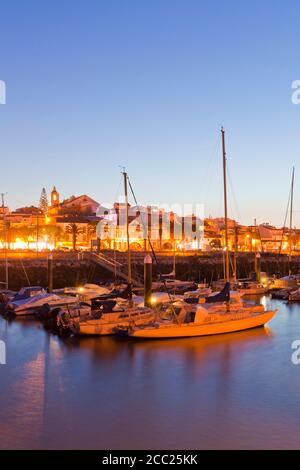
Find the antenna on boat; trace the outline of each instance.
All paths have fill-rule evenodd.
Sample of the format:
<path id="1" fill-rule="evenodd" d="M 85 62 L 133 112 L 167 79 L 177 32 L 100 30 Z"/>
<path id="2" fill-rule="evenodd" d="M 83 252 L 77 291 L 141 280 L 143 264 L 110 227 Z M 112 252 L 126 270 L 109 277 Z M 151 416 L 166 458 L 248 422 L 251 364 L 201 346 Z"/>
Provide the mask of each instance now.
<path id="1" fill-rule="evenodd" d="M 291 268 L 292 248 L 292 233 L 293 213 L 293 209 L 294 189 L 294 183 L 295 167 L 293 167 L 292 173 L 291 192 L 290 211 L 290 222 L 289 241 L 289 276 L 291 276 L 292 272 L 291 273 Z"/>
<path id="2" fill-rule="evenodd" d="M 223 127 L 221 127 L 222 143 L 223 170 L 223 175 L 224 197 L 224 210 L 225 232 L 225 252 L 226 250 L 225 257 L 225 280 L 226 282 L 230 282 L 229 262 L 229 257 L 228 234 L 228 226 L 227 203 L 227 182 L 226 159 L 225 136 L 225 132 Z"/>

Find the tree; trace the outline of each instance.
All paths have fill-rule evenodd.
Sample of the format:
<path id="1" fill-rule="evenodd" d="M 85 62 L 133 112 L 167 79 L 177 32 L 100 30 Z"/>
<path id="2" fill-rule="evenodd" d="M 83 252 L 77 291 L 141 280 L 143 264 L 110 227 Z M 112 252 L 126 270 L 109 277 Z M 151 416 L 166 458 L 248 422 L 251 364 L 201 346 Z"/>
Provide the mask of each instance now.
<path id="1" fill-rule="evenodd" d="M 97 234 L 97 227 L 98 221 L 89 222 L 87 228 L 88 237 L 88 241 L 90 241 L 94 238 L 96 238 Z"/>
<path id="2" fill-rule="evenodd" d="M 67 233 L 72 235 L 73 252 L 74 251 L 76 251 L 76 248 L 78 236 L 79 235 L 83 232 L 81 228 L 75 223 L 69 223 L 71 224 L 67 225 L 66 230 Z"/>
<path id="3" fill-rule="evenodd" d="M 210 247 L 213 249 L 217 250 L 221 249 L 221 243 L 220 239 L 214 239 L 210 241 Z"/>
<path id="4" fill-rule="evenodd" d="M 54 245 L 55 247 L 57 244 L 57 242 L 61 241 L 61 240 L 63 237 L 63 232 L 62 228 L 55 225 L 46 225 L 45 227 L 45 231 L 48 237 L 49 241 L 51 241 Z"/>
<path id="5" fill-rule="evenodd" d="M 45 214 L 47 213 L 48 209 L 48 199 L 46 191 L 44 187 L 42 189 L 39 203 L 39 207 L 41 211 Z"/>

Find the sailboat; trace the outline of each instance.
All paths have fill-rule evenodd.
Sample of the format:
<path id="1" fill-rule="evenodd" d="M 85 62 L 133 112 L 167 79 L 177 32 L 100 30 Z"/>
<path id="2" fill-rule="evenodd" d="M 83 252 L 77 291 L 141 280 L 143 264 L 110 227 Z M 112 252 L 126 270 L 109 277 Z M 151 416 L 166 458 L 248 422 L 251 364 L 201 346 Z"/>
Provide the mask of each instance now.
<path id="1" fill-rule="evenodd" d="M 230 277 L 228 231 L 226 170 L 225 131 L 221 128 L 222 144 L 223 172 L 224 198 L 225 242 L 225 279 L 226 283 L 224 289 L 216 295 L 207 297 L 203 304 L 189 305 L 185 303 L 174 304 L 168 314 L 151 324 L 147 325 L 137 326 L 128 328 L 126 333 L 129 337 L 150 339 L 159 338 L 167 338 L 190 337 L 228 333 L 240 331 L 265 325 L 273 318 L 277 310 L 267 310 L 261 305 L 256 305 L 243 303 L 239 296 L 235 297 L 230 297 Z M 125 334 L 124 330 L 119 333 Z"/>
<path id="2" fill-rule="evenodd" d="M 293 166 L 292 172 L 292 176 L 290 193 L 288 202 L 289 212 L 289 244 L 288 267 L 288 275 L 283 277 L 279 279 L 274 279 L 272 286 L 272 289 L 288 289 L 296 291 L 300 281 L 300 276 L 296 274 L 292 275 L 291 265 L 292 257 L 292 239 L 293 217 L 294 190 L 295 168 Z M 281 250 L 285 227 L 283 229 L 282 239 L 281 243 L 280 252 L 281 254 Z M 284 223 L 284 227 L 286 224 L 287 212 Z"/>
<path id="3" fill-rule="evenodd" d="M 69 327 L 74 335 L 109 335 L 114 334 L 117 327 L 123 328 L 127 328 L 138 325 L 148 324 L 156 318 L 156 311 L 147 307 L 134 306 L 133 300 L 132 289 L 131 255 L 130 248 L 129 223 L 128 200 L 128 191 L 127 187 L 128 177 L 127 173 L 123 170 L 124 188 L 125 198 L 127 245 L 128 283 L 127 289 L 128 291 L 128 300 L 127 305 L 121 306 L 115 302 L 112 308 L 108 311 L 102 308 L 93 313 L 91 310 L 91 316 L 80 317 L 80 315 L 70 321 Z"/>
<path id="4" fill-rule="evenodd" d="M 295 169 L 293 166 L 292 177 L 291 189 L 290 204 L 290 213 L 289 236 L 289 256 L 288 260 L 289 266 L 289 275 L 285 278 L 287 282 L 291 283 L 295 282 L 297 285 L 297 289 L 292 289 L 287 293 L 287 298 L 289 302 L 300 302 L 300 295 L 299 280 L 300 276 L 296 274 L 297 275 L 292 275 L 291 265 L 292 257 L 292 237 L 293 215 L 293 211 L 294 189 L 294 181 Z"/>

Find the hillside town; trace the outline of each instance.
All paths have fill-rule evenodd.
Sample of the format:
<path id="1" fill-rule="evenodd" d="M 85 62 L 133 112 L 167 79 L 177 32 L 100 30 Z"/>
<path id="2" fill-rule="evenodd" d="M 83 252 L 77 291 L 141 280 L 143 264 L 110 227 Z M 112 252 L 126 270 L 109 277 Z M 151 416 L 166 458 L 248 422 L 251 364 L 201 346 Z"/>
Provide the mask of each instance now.
<path id="1" fill-rule="evenodd" d="M 57 250 L 64 251 L 89 250 L 96 251 L 107 250 L 126 251 L 126 227 L 121 215 L 126 204 L 115 202 L 109 210 L 87 195 L 74 196 L 61 200 L 59 191 L 54 186 L 50 194 L 49 201 L 45 188 L 42 189 L 39 204 L 11 210 L 3 202 L 0 208 L 0 248 L 20 252 L 31 250 L 36 251 L 48 251 Z M 198 254 L 225 250 L 224 219 L 207 217 L 200 221 L 198 216 L 191 214 L 183 217 L 159 207 L 131 206 L 130 211 L 129 227 L 130 237 L 130 247 L 132 251 L 148 251 L 150 242 L 157 252 L 185 254 L 197 252 Z M 245 226 L 234 220 L 228 218 L 229 250 L 241 252 L 286 253 L 298 254 L 300 250 L 300 230 L 283 227 L 274 227 L 267 223 Z"/>

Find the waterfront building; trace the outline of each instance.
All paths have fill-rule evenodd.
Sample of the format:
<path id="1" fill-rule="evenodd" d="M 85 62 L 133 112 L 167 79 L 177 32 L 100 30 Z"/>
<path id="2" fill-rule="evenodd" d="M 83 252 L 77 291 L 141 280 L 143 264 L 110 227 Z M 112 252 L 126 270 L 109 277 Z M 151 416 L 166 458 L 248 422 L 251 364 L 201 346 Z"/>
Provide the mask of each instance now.
<path id="1" fill-rule="evenodd" d="M 77 249 L 108 250 L 125 251 L 127 247 L 126 220 L 125 222 L 126 207 L 123 202 L 115 202 L 110 210 L 88 195 L 73 196 L 62 200 L 59 192 L 54 185 L 50 195 L 50 202 L 46 212 L 35 206 L 26 206 L 10 212 L 8 207 L 0 207 L 0 247 L 3 247 L 3 221 L 5 216 L 7 227 L 7 238 L 10 249 L 73 249 L 75 244 Z M 129 224 L 130 246 L 133 251 L 149 251 L 152 245 L 156 252 L 174 253 L 203 252 L 212 252 L 225 250 L 224 218 L 205 218 L 203 222 L 193 214 L 184 217 L 156 206 L 129 206 Z M 289 253 L 291 243 L 293 255 L 300 251 L 300 230 L 293 229 L 291 234 L 289 228 L 277 228 L 266 223 L 258 225 L 245 226 L 232 219 L 228 219 L 228 244 L 230 251 L 253 252 Z"/>

